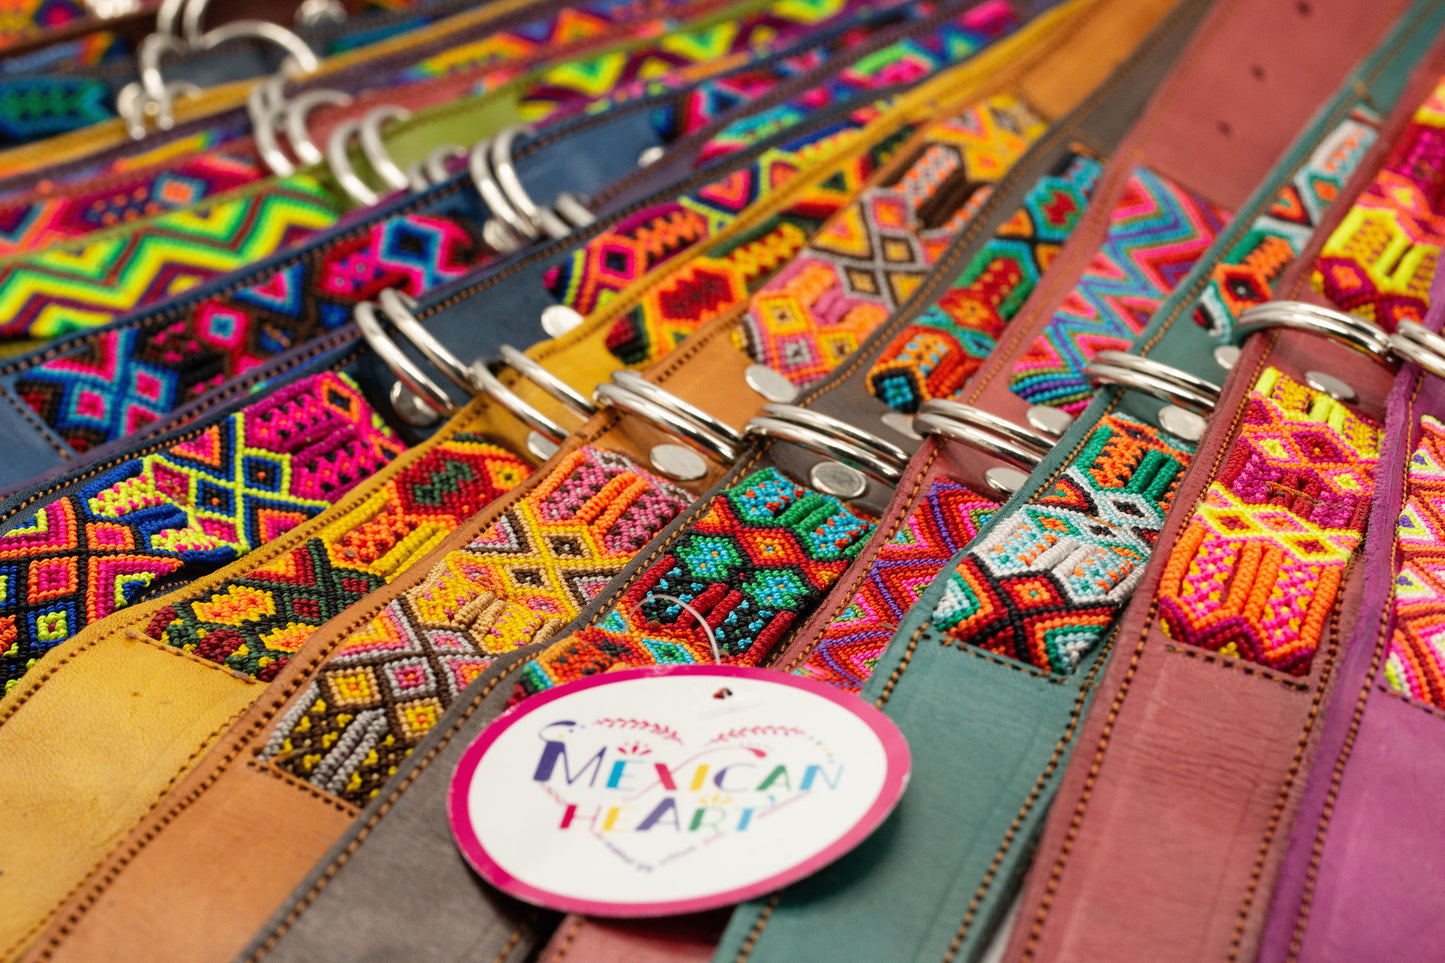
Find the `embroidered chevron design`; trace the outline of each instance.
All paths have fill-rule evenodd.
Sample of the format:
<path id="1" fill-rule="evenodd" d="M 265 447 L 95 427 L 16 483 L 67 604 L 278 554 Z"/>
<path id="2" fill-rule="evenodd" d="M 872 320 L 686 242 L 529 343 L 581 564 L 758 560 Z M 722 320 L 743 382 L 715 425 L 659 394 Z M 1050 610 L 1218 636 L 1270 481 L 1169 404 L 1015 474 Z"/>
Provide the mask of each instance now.
<path id="1" fill-rule="evenodd" d="M 1060 407 L 1074 414 L 1082 410 L 1093 393 L 1082 373 L 1089 360 L 1100 350 L 1127 350 L 1159 305 L 1196 264 L 1219 231 L 1229 214 L 1144 167 L 1134 169 L 1113 211 L 1105 239 L 1073 289 L 1027 351 L 1017 361 L 1009 379 L 1012 391 L 1029 402 Z"/>
<path id="2" fill-rule="evenodd" d="M 1396 543 L 1400 551 L 1392 601 L 1394 626 L 1384 669 L 1386 682 L 1399 692 L 1427 704 L 1445 708 L 1445 583 L 1445 517 L 1440 509 L 1445 503 L 1445 425 L 1428 415 L 1420 421 L 1420 441 L 1407 467 L 1404 503 L 1396 525 Z"/>
<path id="3" fill-rule="evenodd" d="M 164 215 L 142 231 L 132 231 L 75 245 L 52 248 L 0 266 L 0 335 L 7 337 L 50 338 L 107 323 L 125 313 L 152 304 L 226 272 L 242 267 L 332 225 L 342 212 L 341 202 L 316 180 L 298 176 L 253 196 Z"/>
<path id="4" fill-rule="evenodd" d="M 970 542 L 999 506 L 995 501 L 982 497 L 950 478 L 935 479 L 924 497 L 911 509 L 892 538 L 874 555 L 848 604 L 832 618 L 797 673 L 856 693 L 863 687 L 907 612 L 960 549 Z"/>

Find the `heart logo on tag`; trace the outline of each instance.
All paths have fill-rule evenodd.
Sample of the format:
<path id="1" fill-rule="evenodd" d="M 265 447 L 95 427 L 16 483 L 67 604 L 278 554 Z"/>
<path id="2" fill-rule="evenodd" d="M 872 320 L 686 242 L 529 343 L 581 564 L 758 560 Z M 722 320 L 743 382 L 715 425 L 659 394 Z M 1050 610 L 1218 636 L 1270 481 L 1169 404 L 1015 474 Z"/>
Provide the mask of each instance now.
<path id="1" fill-rule="evenodd" d="M 608 916 L 639 916 L 689 912 L 741 901 L 819 869 L 864 840 L 896 803 L 906 783 L 910 757 L 901 734 L 881 712 L 853 696 L 809 680 L 764 670 L 693 665 L 617 671 L 562 686 L 526 700 L 495 721 L 465 752 L 452 782 L 449 805 L 453 831 L 465 856 L 487 881 L 527 901 L 558 909 Z"/>

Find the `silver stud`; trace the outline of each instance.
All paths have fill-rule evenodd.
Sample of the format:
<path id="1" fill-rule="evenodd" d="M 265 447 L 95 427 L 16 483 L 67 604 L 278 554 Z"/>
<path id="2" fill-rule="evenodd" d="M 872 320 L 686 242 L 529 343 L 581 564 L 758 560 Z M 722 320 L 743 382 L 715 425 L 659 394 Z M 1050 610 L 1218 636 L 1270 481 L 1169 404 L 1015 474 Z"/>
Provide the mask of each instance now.
<path id="1" fill-rule="evenodd" d="M 689 481 L 701 478 L 706 474 L 707 466 L 703 458 L 693 450 L 679 445 L 665 443 L 654 446 L 649 453 L 650 461 L 655 469 L 671 478 L 682 481 Z"/>
<path id="2" fill-rule="evenodd" d="M 538 432 L 534 430 L 528 433 L 525 442 L 528 451 L 537 459 L 544 462 L 551 458 L 559 449 L 559 445 L 555 442 Z"/>
<path id="3" fill-rule="evenodd" d="M 1185 441 L 1196 442 L 1202 438 L 1207 427 L 1205 419 L 1195 413 L 1177 406 L 1169 405 L 1159 409 L 1158 418 L 1161 427 L 1170 434 Z"/>
<path id="4" fill-rule="evenodd" d="M 891 412 L 881 416 L 880 420 L 887 427 L 908 438 L 921 441 L 923 436 L 916 431 L 913 426 L 913 415 L 900 412 Z"/>
<path id="5" fill-rule="evenodd" d="M 1061 438 L 1073 425 L 1074 419 L 1070 414 L 1060 409 L 1042 405 L 1036 405 L 1029 408 L 1026 413 L 1026 419 L 1029 425 L 1051 438 L 1056 439 Z"/>
<path id="6" fill-rule="evenodd" d="M 782 374 L 766 365 L 752 364 L 745 369 L 745 380 L 752 390 L 769 401 L 781 403 L 791 403 L 798 396 L 798 389 Z"/>
<path id="7" fill-rule="evenodd" d="M 810 471 L 810 481 L 813 488 L 824 493 L 842 498 L 855 498 L 863 494 L 867 489 L 867 479 L 860 471 L 839 462 L 829 460 L 816 463 Z"/>
<path id="8" fill-rule="evenodd" d="M 396 414 L 405 424 L 417 427 L 426 427 L 436 424 L 440 419 L 440 415 L 421 398 L 400 381 L 392 383 L 389 393 L 390 402 Z"/>
<path id="9" fill-rule="evenodd" d="M 1004 467 L 995 467 L 987 470 L 984 476 L 985 482 L 997 492 L 1006 496 L 1011 496 L 1021 489 L 1028 480 L 1028 476 L 1024 473 L 1015 469 Z"/>
<path id="10" fill-rule="evenodd" d="M 567 306 L 558 304 L 549 306 L 542 311 L 540 321 L 543 330 L 551 337 L 556 338 L 561 337 L 584 323 L 585 319 L 581 314 L 574 309 Z"/>
<path id="11" fill-rule="evenodd" d="M 1226 370 L 1231 370 L 1238 360 L 1241 352 L 1239 347 L 1232 345 L 1222 345 L 1214 349 L 1213 355 L 1216 362 L 1220 367 Z"/>
<path id="12" fill-rule="evenodd" d="M 1338 401 L 1349 403 L 1355 400 L 1357 396 L 1353 388 L 1347 383 L 1327 373 L 1312 370 L 1306 372 L 1305 377 L 1306 382 L 1311 388 L 1324 393 Z"/>
<path id="13" fill-rule="evenodd" d="M 663 157 L 665 153 L 665 149 L 659 145 L 653 145 L 643 150 L 639 155 L 637 161 L 637 167 L 644 168 L 650 166 L 655 163 Z"/>

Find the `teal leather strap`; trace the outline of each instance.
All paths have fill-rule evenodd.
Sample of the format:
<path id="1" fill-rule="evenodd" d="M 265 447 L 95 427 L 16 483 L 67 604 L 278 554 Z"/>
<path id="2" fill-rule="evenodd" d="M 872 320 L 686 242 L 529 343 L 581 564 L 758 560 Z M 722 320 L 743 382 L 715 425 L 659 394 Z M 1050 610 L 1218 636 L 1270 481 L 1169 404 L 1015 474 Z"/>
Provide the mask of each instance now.
<path id="1" fill-rule="evenodd" d="M 1057 492 L 1054 483 L 1101 454 L 1100 437 L 1125 419 L 1155 425 L 1160 403 L 1136 391 L 1109 388 L 1099 392 L 1047 459 L 913 607 L 861 694 L 881 707 L 904 731 L 913 753 L 913 779 L 897 811 L 868 841 L 838 863 L 782 892 L 740 906 L 729 923 L 715 960 L 757 963 L 803 959 L 971 960 L 983 953 L 1009 912 L 1081 721 L 1087 711 L 1113 642 L 1107 623 L 1070 674 L 1044 671 L 986 651 L 990 638 L 947 630 L 948 623 L 998 625 L 977 612 L 991 603 L 969 598 L 954 573 L 973 549 L 999 540 Z M 1212 353 L 1221 341 L 1194 316 L 1207 300 L 1214 265 L 1237 258 L 1258 218 L 1361 106 L 1384 112 L 1398 99 L 1411 71 L 1445 22 L 1445 10 L 1418 2 L 1315 117 L 1156 314 L 1132 350 L 1217 383 L 1223 374 Z M 1121 613 L 1143 564 L 1116 582 L 1113 615 Z"/>

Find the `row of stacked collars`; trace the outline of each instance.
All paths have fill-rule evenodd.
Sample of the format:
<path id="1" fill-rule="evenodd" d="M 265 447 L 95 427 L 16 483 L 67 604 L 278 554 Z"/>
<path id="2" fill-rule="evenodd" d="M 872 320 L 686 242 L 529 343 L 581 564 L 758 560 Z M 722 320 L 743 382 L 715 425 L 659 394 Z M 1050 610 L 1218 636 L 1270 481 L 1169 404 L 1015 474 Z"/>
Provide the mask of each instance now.
<path id="1" fill-rule="evenodd" d="M 1445 960 L 1445 459 L 1445 286 L 1431 286 L 1445 228 L 1445 5 L 1435 0 L 310 0 L 306 1 L 11 0 L 0 13 L 0 450 L 0 958 L 36 960 L 966 961 Z M 720 914 L 621 922 L 549 913 L 501 896 L 471 871 L 446 830 L 447 783 L 463 748 L 510 704 L 616 666 L 712 662 L 714 640 L 724 662 L 817 679 L 883 709 L 912 746 L 912 783 L 884 828 L 826 871 Z"/>

